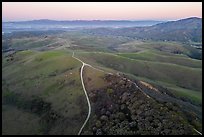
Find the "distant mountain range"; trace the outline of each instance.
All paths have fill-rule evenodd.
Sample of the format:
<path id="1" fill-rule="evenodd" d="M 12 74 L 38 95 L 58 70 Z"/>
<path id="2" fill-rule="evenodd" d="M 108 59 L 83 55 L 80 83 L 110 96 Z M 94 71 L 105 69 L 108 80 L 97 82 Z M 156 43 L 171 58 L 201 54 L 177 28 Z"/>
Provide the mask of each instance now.
<path id="1" fill-rule="evenodd" d="M 43 19 L 39 20 L 23 21 L 6 22 L 2 22 L 4 23 L 11 24 L 27 24 L 44 25 L 50 25 L 48 24 L 57 25 L 103 25 L 107 26 L 112 25 L 136 25 L 136 26 L 140 25 L 144 26 L 149 25 L 155 25 L 155 24 L 164 22 L 165 21 L 149 20 L 138 20 L 134 21 L 128 20 L 68 20 L 60 21 L 54 20 Z"/>
<path id="2" fill-rule="evenodd" d="M 87 34 L 88 33 L 103 35 L 107 35 L 126 36 L 134 38 L 143 39 L 159 40 L 166 41 L 172 41 L 191 42 L 202 42 L 202 18 L 193 17 L 191 18 L 182 19 L 177 21 L 172 21 L 161 23 L 155 25 L 142 27 L 119 28 L 117 29 L 108 29 L 102 28 L 104 29 L 98 28 L 99 29 L 86 30 Z"/>
<path id="3" fill-rule="evenodd" d="M 113 28 L 132 27 L 136 27 L 149 26 L 164 22 L 164 21 L 145 20 L 136 21 L 122 20 L 82 20 L 64 21 L 60 21 L 43 19 L 41 20 L 24 21 L 14 22 L 2 22 L 2 26 L 3 32 L 7 32 L 20 31 L 24 31 L 43 30 L 70 30 L 84 28 L 95 28 L 106 27 Z"/>
<path id="4" fill-rule="evenodd" d="M 33 31 L 38 30 L 36 31 L 47 30 L 65 30 L 63 31 L 72 30 L 78 30 L 82 29 L 83 32 L 98 35 L 106 35 L 125 36 L 133 38 L 142 39 L 160 40 L 165 41 L 170 41 L 193 42 L 202 42 L 202 18 L 192 17 L 191 18 L 181 19 L 182 20 L 163 22 L 165 21 L 145 20 L 136 21 L 124 20 L 81 20 L 65 21 L 47 20 L 47 19 L 27 21 L 11 22 L 2 22 L 2 33 L 17 31 Z"/>

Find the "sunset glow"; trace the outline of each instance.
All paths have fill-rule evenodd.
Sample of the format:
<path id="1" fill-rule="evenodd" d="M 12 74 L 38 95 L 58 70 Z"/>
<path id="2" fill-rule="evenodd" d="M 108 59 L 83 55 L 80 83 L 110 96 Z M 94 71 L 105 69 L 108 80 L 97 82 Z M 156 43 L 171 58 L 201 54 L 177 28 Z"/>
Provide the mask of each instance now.
<path id="1" fill-rule="evenodd" d="M 94 20 L 98 19 L 103 20 L 115 20 L 113 19 L 122 20 L 174 20 L 182 18 L 191 17 L 202 17 L 202 2 L 163 2 L 165 3 L 157 2 L 116 2 L 64 2 L 22 2 L 2 2 L 2 21 L 14 21 L 27 20 L 42 19 L 65 20 Z"/>

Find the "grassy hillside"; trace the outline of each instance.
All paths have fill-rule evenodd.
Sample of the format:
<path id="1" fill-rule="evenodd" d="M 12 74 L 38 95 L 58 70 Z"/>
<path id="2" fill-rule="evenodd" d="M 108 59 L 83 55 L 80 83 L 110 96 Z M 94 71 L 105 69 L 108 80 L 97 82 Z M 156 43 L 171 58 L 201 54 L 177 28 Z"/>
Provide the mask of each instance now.
<path id="1" fill-rule="evenodd" d="M 39 122 L 40 122 L 40 118 L 37 116 L 33 114 L 19 110 L 18 108 L 8 105 L 3 105 L 2 108 L 2 133 L 3 135 L 10 134 L 8 135 L 25 134 L 41 134 Z"/>
<path id="2" fill-rule="evenodd" d="M 132 79 L 140 80 L 145 81 L 152 84 L 159 85 L 167 89 L 172 93 L 173 93 L 174 96 L 179 98 L 185 101 L 190 102 L 197 105 L 202 106 L 202 92 L 201 92 L 194 90 L 189 89 L 180 87 L 174 84 L 162 81 L 154 80 L 149 79 L 149 78 L 137 76 L 134 75 L 129 73 L 125 73 L 126 75 Z"/>
<path id="3" fill-rule="evenodd" d="M 99 89 L 104 87 L 107 86 L 107 82 L 104 81 L 104 78 L 106 73 L 104 72 L 99 71 L 88 66 L 87 65 L 84 69 L 84 74 L 83 76 L 85 84 L 87 91 L 91 91 Z"/>
<path id="4" fill-rule="evenodd" d="M 3 134 L 35 134 L 39 135 L 52 134 L 77 134 L 85 120 L 88 112 L 88 107 L 80 79 L 80 69 L 83 64 L 71 56 L 74 50 L 76 57 L 98 69 L 104 70 L 100 71 L 89 66 L 85 66 L 83 72 L 84 84 L 90 98 L 92 109 L 90 120 L 83 130 L 82 134 L 181 134 L 194 134 L 193 127 L 202 132 L 202 113 L 201 109 L 202 105 L 202 61 L 193 58 L 202 59 L 202 48 L 197 49 L 189 44 L 176 41 L 158 41 L 143 39 L 139 39 L 126 34 L 118 36 L 109 34 L 116 31 L 114 29 L 106 30 L 103 35 L 99 35 L 92 30 L 88 35 L 86 31 L 76 31 L 51 33 L 45 32 L 21 32 L 9 34 L 3 38 L 2 65 L 2 131 Z M 155 88 L 158 92 L 144 85 L 139 85 L 143 91 L 139 90 L 130 80 L 137 82 L 145 82 Z M 203 45 L 199 42 L 191 42 L 195 45 Z M 103 32 L 103 27 L 98 30 Z M 150 98 L 143 93 L 149 94 Z M 155 32 L 154 37 L 158 37 Z"/>
<path id="5" fill-rule="evenodd" d="M 90 35 L 84 34 L 80 32 L 71 32 L 73 33 L 68 32 L 61 35 L 59 36 L 60 38 L 68 40 L 70 42 L 72 46 L 71 48 L 77 50 L 81 50 L 79 49 L 86 51 L 97 51 L 112 52 L 114 51 L 114 47 L 120 44 L 122 44 L 128 41 L 128 39 L 124 37 L 105 36 L 100 36 Z"/>
<path id="6" fill-rule="evenodd" d="M 2 113 L 6 115 L 3 115 L 4 122 L 3 129 L 5 129 L 2 133 L 15 134 L 24 134 L 29 132 L 30 134 L 77 134 L 79 130 L 85 119 L 88 108 L 87 104 L 81 84 L 79 71 L 81 66 L 81 63 L 71 57 L 72 56 L 68 52 L 60 51 L 38 52 L 30 51 L 22 51 L 12 55 L 13 60 L 6 61 L 7 59 L 12 57 L 3 57 L 2 62 L 3 62 L 2 67 L 2 85 L 3 104 L 8 105 L 16 108 L 11 110 L 5 108 Z M 23 126 L 31 120 L 36 122 L 37 129 L 30 132 L 32 125 L 21 131 L 22 126 Z M 20 118 L 22 125 L 15 128 L 17 129 L 10 128 L 10 125 L 17 125 L 19 121 L 11 119 L 11 111 L 16 119 Z M 26 110 L 25 116 L 28 116 L 28 118 L 22 119 L 20 114 L 25 112 Z"/>
<path id="7" fill-rule="evenodd" d="M 17 38 L 13 38 L 11 41 L 11 47 L 17 50 L 34 49 L 39 50 L 44 49 L 46 48 L 47 50 L 51 48 L 54 48 L 59 47 L 66 44 L 65 40 L 57 38 L 58 37 L 53 37 L 49 36 L 51 37 L 43 36 L 39 36 L 37 37 L 31 37 Z"/>
<path id="8" fill-rule="evenodd" d="M 124 36 L 126 36 L 132 38 L 143 39 L 147 39 L 157 41 L 157 40 L 164 41 L 178 41 L 187 43 L 192 41 L 195 42 L 201 42 L 202 40 L 202 18 L 191 17 L 193 18 L 188 18 L 175 21 L 171 21 L 157 24 L 155 25 L 144 27 L 130 27 L 126 28 L 110 29 L 92 29 L 86 32 L 92 34 L 105 35 Z"/>
<path id="9" fill-rule="evenodd" d="M 121 44 L 114 48 L 116 49 L 120 52 L 133 52 L 146 50 L 151 49 L 164 52 L 167 53 L 172 53 L 176 54 L 185 53 L 189 50 L 186 50 L 183 44 L 176 42 L 167 42 L 159 41 L 143 40 L 144 41 L 140 40 L 132 40 L 134 41 L 130 41 L 123 44 Z"/>
<path id="10" fill-rule="evenodd" d="M 116 70 L 119 71 L 130 74 L 134 76 L 149 79 L 156 82 L 161 84 L 166 83 L 167 87 L 171 87 L 174 90 L 180 95 L 182 94 L 180 93 L 187 93 L 191 94 L 192 93 L 196 93 L 191 96 L 197 96 L 195 97 L 199 100 L 196 100 L 201 103 L 201 99 L 199 96 L 201 95 L 202 87 L 202 69 L 200 68 L 187 67 L 187 65 L 189 66 L 193 65 L 189 63 L 188 62 L 189 58 L 180 58 L 181 61 L 177 64 L 176 63 L 172 63 L 149 61 L 139 59 L 132 59 L 112 54 L 105 53 L 99 52 L 101 53 L 77 53 L 76 55 L 80 57 L 82 60 L 86 60 L 87 62 L 91 64 L 92 62 L 96 63 L 105 67 L 111 68 Z M 179 63 L 181 62 L 184 64 L 188 64 L 185 66 L 179 65 L 177 65 L 182 63 Z M 198 67 L 202 66 L 199 63 L 195 63 Z M 190 93 L 188 91 L 189 90 L 194 91 Z M 187 92 L 183 92 L 183 90 L 185 91 Z M 168 57 L 171 58 L 173 57 Z"/>
<path id="11" fill-rule="evenodd" d="M 193 58 L 197 58 L 201 60 L 202 56 L 201 50 L 194 48 L 196 47 L 192 47 L 189 45 L 180 43 L 180 42 L 159 41 L 145 40 L 137 40 L 132 38 L 128 38 L 125 36 L 99 36 L 92 34 L 88 35 L 80 32 L 71 32 L 61 33 L 58 35 L 45 35 L 33 36 L 29 36 L 19 37 L 24 34 L 23 33 L 22 31 L 22 35 L 20 32 L 17 36 L 10 36 L 4 38 L 3 43 L 3 49 L 14 48 L 12 49 L 20 50 L 31 49 L 40 50 L 63 49 L 68 49 L 88 51 L 92 51 L 115 52 L 130 52 L 132 53 L 140 51 L 148 50 L 152 50 L 156 52 L 160 52 L 162 54 L 168 54 L 179 55 L 181 54 L 189 56 Z M 32 31 L 31 34 L 33 33 Z"/>
<path id="12" fill-rule="evenodd" d="M 191 58 L 180 55 L 175 55 L 173 56 L 168 54 L 164 54 L 164 52 L 149 50 L 147 50 L 143 52 L 129 53 L 121 53 L 117 54 L 117 55 L 125 57 L 132 59 L 142 60 L 147 61 L 159 62 L 168 63 L 176 64 L 180 65 L 185 66 L 196 68 L 202 68 L 202 61 L 194 59 L 191 59 Z M 162 55 L 163 54 L 165 55 Z"/>

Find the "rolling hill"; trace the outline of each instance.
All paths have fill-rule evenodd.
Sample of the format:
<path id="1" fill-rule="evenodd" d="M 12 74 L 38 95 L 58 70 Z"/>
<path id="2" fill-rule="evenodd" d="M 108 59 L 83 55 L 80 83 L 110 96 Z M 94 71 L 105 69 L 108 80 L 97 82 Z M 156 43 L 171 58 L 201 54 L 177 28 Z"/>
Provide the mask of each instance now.
<path id="1" fill-rule="evenodd" d="M 203 19 L 194 17 L 192 18 L 183 19 L 176 21 L 171 21 L 150 26 L 144 27 L 132 27 L 128 28 L 108 29 L 97 29 L 87 30 L 86 32 L 94 34 L 106 35 L 125 36 L 140 39 L 147 39 L 165 41 L 178 41 L 187 43 L 190 42 L 202 42 L 202 20 Z"/>
<path id="2" fill-rule="evenodd" d="M 42 26 L 48 24 L 54 27 L 47 30 L 36 30 L 24 28 L 10 33 L 4 33 L 2 37 L 2 134 L 6 135 L 11 134 L 16 134 L 23 135 L 27 134 L 36 135 L 75 135 L 77 134 L 88 135 L 185 135 L 202 134 L 202 100 L 202 22 L 200 18 L 188 18 L 176 21 L 166 22 L 150 26 L 136 27 L 110 28 L 106 26 L 102 28 L 92 29 L 88 28 L 69 31 L 61 30 L 53 30 L 58 21 L 46 20 L 39 20 L 24 22 L 19 22 L 19 25 L 34 23 Z M 113 26 L 131 22 L 117 21 L 119 22 L 109 21 L 110 22 L 92 21 L 88 22 L 84 21 L 73 21 L 76 25 L 94 23 L 102 24 L 107 23 Z"/>
<path id="3" fill-rule="evenodd" d="M 41 52 L 28 50 L 29 51 L 20 51 L 3 58 L 2 96 L 3 102 L 3 108 L 2 112 L 3 118 L 3 134 L 40 134 L 38 135 L 53 134 L 61 135 L 68 134 L 77 134 L 87 113 L 87 105 L 80 80 L 80 69 L 81 63 L 72 57 L 69 51 L 56 50 L 54 51 L 45 51 Z M 192 113 L 192 109 L 198 110 L 184 101 L 183 103 L 188 106 L 188 110 L 177 101 L 180 100 L 172 97 L 168 91 L 150 84 L 140 85 L 142 89 L 138 88 L 131 80 L 123 75 L 118 75 L 117 71 L 108 71 L 104 67 L 100 67 L 100 71 L 89 66 L 85 66 L 83 76 L 87 92 L 90 99 L 92 109 L 90 118 L 81 135 L 89 134 L 98 135 L 140 135 L 159 134 L 163 135 L 172 134 L 197 134 L 194 130 L 194 128 L 201 130 L 202 126 L 197 118 L 197 112 Z M 148 96 L 145 90 L 150 90 L 151 93 L 157 92 L 160 99 Z M 168 96 L 168 100 L 161 100 L 164 96 Z M 143 81 L 136 81 L 140 83 L 146 83 Z M 178 100 L 173 102 L 173 100 Z"/>
<path id="4" fill-rule="evenodd" d="M 88 109 L 81 84 L 79 71 L 81 63 L 72 58 L 68 52 L 58 51 L 43 52 L 23 51 L 11 55 L 8 57 L 3 58 L 2 79 L 2 104 L 3 108 L 2 112 L 3 116 L 3 134 L 19 134 L 23 135 L 28 134 L 77 134 L 85 118 L 85 114 Z M 30 121 L 31 123 L 26 126 Z M 11 61 L 10 58 L 14 58 Z"/>

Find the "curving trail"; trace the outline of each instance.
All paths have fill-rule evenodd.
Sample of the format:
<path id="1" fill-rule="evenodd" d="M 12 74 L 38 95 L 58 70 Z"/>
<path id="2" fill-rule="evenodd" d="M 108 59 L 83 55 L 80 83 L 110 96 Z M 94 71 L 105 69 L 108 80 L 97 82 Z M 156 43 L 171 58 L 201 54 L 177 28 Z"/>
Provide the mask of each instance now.
<path id="1" fill-rule="evenodd" d="M 87 92 L 85 88 L 85 86 L 83 80 L 83 69 L 85 65 L 89 65 L 85 63 L 79 59 L 75 57 L 74 57 L 74 53 L 73 51 L 72 57 L 74 58 L 81 62 L 82 64 L 80 75 L 83 89 L 86 96 L 86 97 L 88 104 L 89 109 L 87 117 L 80 130 L 78 133 L 78 135 L 80 135 L 84 127 L 88 121 L 90 117 L 91 111 L 91 107 L 90 102 L 88 97 Z"/>
<path id="2" fill-rule="evenodd" d="M 80 130 L 78 133 L 78 135 L 80 135 L 83 129 L 88 121 L 90 117 L 91 111 L 91 107 L 87 92 L 83 81 L 83 70 L 84 66 L 88 66 L 99 71 L 101 71 L 107 73 L 104 71 L 94 67 L 89 64 L 87 64 L 81 60 L 74 56 L 74 52 L 73 51 L 72 57 L 81 62 L 82 64 L 80 75 L 83 89 L 86 96 L 86 97 L 88 104 L 89 109 L 87 117 Z M 136 84 L 137 83 L 135 83 L 131 81 L 133 83 L 134 83 L 135 86 L 149 98 L 151 98 L 141 90 Z M 108 73 L 112 75 L 114 74 L 110 73 Z"/>
<path id="3" fill-rule="evenodd" d="M 136 87 L 137 88 L 147 97 L 150 98 L 152 98 L 144 92 L 136 83 L 131 81 Z"/>
<path id="4" fill-rule="evenodd" d="M 194 132 L 195 130 L 198 134 L 202 135 L 203 134 L 194 128 Z"/>
<path id="5" fill-rule="evenodd" d="M 104 71 L 94 67 L 89 64 L 84 63 L 83 61 L 74 56 L 74 52 L 73 51 L 72 57 L 81 62 L 82 64 L 80 75 L 81 80 L 83 89 L 86 96 L 86 97 L 88 104 L 89 109 L 87 117 L 85 121 L 80 129 L 80 132 L 79 130 L 78 135 L 80 135 L 83 129 L 88 121 L 90 117 L 91 111 L 91 107 L 87 92 L 83 81 L 83 72 L 84 66 L 88 66 L 99 71 L 101 71 L 107 73 L 107 72 Z M 144 92 L 135 82 L 128 80 L 131 82 L 135 85 L 135 87 L 139 89 L 146 97 L 151 98 L 151 97 Z M 197 133 L 201 135 L 203 134 L 194 128 L 193 130 L 197 132 Z M 113 75 L 114 74 L 110 73 L 109 74 Z"/>
<path id="6" fill-rule="evenodd" d="M 78 135 L 80 135 L 84 127 L 88 121 L 90 117 L 91 111 L 91 107 L 90 102 L 88 97 L 87 92 L 85 88 L 85 86 L 83 80 L 83 69 L 86 64 L 83 62 L 82 61 L 83 64 L 81 68 L 81 74 L 80 74 L 83 88 L 84 92 L 85 93 L 88 104 L 89 109 L 87 117 L 79 132 L 78 131 Z"/>

